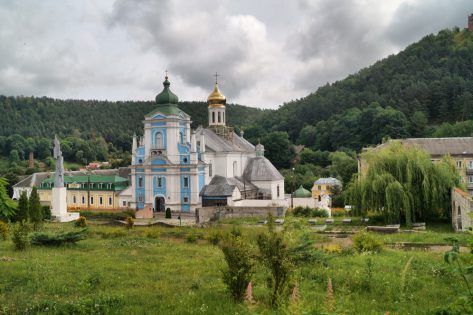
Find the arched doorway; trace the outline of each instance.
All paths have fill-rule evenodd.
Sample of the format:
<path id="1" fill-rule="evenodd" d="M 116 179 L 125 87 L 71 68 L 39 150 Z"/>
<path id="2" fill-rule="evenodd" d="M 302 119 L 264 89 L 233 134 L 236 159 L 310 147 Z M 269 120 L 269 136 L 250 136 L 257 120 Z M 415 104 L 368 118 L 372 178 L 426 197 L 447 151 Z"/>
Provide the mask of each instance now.
<path id="1" fill-rule="evenodd" d="M 155 204 L 154 211 L 157 212 L 164 212 L 165 210 L 165 198 L 160 196 L 156 196 L 155 199 Z"/>

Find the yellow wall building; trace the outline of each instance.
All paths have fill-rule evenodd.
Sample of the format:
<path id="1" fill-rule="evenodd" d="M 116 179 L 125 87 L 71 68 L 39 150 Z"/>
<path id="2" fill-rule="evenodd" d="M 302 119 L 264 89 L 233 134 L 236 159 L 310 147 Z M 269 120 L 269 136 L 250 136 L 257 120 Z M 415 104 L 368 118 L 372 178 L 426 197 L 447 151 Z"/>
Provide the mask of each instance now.
<path id="1" fill-rule="evenodd" d="M 331 177 L 327 178 L 321 178 L 314 182 L 314 184 L 311 190 L 312 192 L 312 197 L 320 202 L 323 195 L 332 195 L 332 191 L 331 191 L 335 186 L 342 187 L 342 184 L 338 179 Z"/>
<path id="2" fill-rule="evenodd" d="M 109 210 L 123 208 L 123 205 L 119 203 L 118 194 L 128 187 L 128 180 L 124 178 L 117 176 L 91 175 L 79 175 L 75 176 L 65 176 L 64 181 L 67 188 L 67 200 L 68 210 Z M 52 188 L 54 185 L 54 178 L 46 178 L 41 183 L 38 189 L 40 200 L 43 204 L 50 204 Z"/>

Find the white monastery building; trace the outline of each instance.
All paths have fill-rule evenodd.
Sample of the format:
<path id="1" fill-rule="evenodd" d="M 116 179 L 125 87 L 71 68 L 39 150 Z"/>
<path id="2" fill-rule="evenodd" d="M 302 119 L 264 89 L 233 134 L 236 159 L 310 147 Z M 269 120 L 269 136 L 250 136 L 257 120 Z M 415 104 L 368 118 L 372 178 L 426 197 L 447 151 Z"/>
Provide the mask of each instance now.
<path id="1" fill-rule="evenodd" d="M 170 89 L 170 83 L 166 75 L 163 91 L 156 96 L 156 109 L 145 116 L 143 138 L 133 137 L 131 175 L 130 181 L 131 189 L 131 207 L 146 213 L 165 211 L 168 207 L 174 212 L 195 212 L 196 208 L 208 206 L 242 206 L 247 207 L 288 206 L 284 196 L 284 178 L 264 155 L 264 148 L 260 143 L 256 147 L 241 136 L 237 135 L 232 128 L 226 125 L 226 99 L 220 92 L 216 81 L 213 91 L 208 98 L 208 115 L 209 123 L 207 129 L 201 126 L 191 131 L 191 117 L 178 108 L 178 98 Z"/>

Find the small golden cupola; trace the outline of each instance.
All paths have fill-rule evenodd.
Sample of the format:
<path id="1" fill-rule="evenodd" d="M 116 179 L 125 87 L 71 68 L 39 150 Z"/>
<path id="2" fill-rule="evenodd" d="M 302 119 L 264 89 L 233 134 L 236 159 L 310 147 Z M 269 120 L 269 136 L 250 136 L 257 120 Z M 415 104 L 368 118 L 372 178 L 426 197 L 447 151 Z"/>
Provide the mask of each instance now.
<path id="1" fill-rule="evenodd" d="M 225 126 L 226 119 L 225 114 L 226 97 L 219 91 L 218 84 L 218 74 L 214 74 L 216 78 L 213 92 L 209 96 L 207 100 L 208 102 L 209 126 Z"/>

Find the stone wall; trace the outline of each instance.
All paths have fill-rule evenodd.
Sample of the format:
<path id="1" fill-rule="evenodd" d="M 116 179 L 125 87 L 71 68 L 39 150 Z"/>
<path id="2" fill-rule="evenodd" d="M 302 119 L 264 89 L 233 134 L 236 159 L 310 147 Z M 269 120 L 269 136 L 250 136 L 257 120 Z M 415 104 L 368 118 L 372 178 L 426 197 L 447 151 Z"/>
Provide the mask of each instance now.
<path id="1" fill-rule="evenodd" d="M 254 217 L 264 217 L 271 213 L 275 217 L 284 217 L 286 209 L 282 207 L 237 207 L 225 206 L 223 207 L 204 207 L 196 209 L 196 223 L 203 223 L 218 219 L 231 218 Z"/>
<path id="2" fill-rule="evenodd" d="M 471 196 L 467 193 L 457 188 L 454 188 L 451 195 L 452 199 L 452 225 L 455 231 L 465 231 L 472 227 L 473 227 L 472 219 L 470 215 L 473 211 L 473 201 Z"/>

